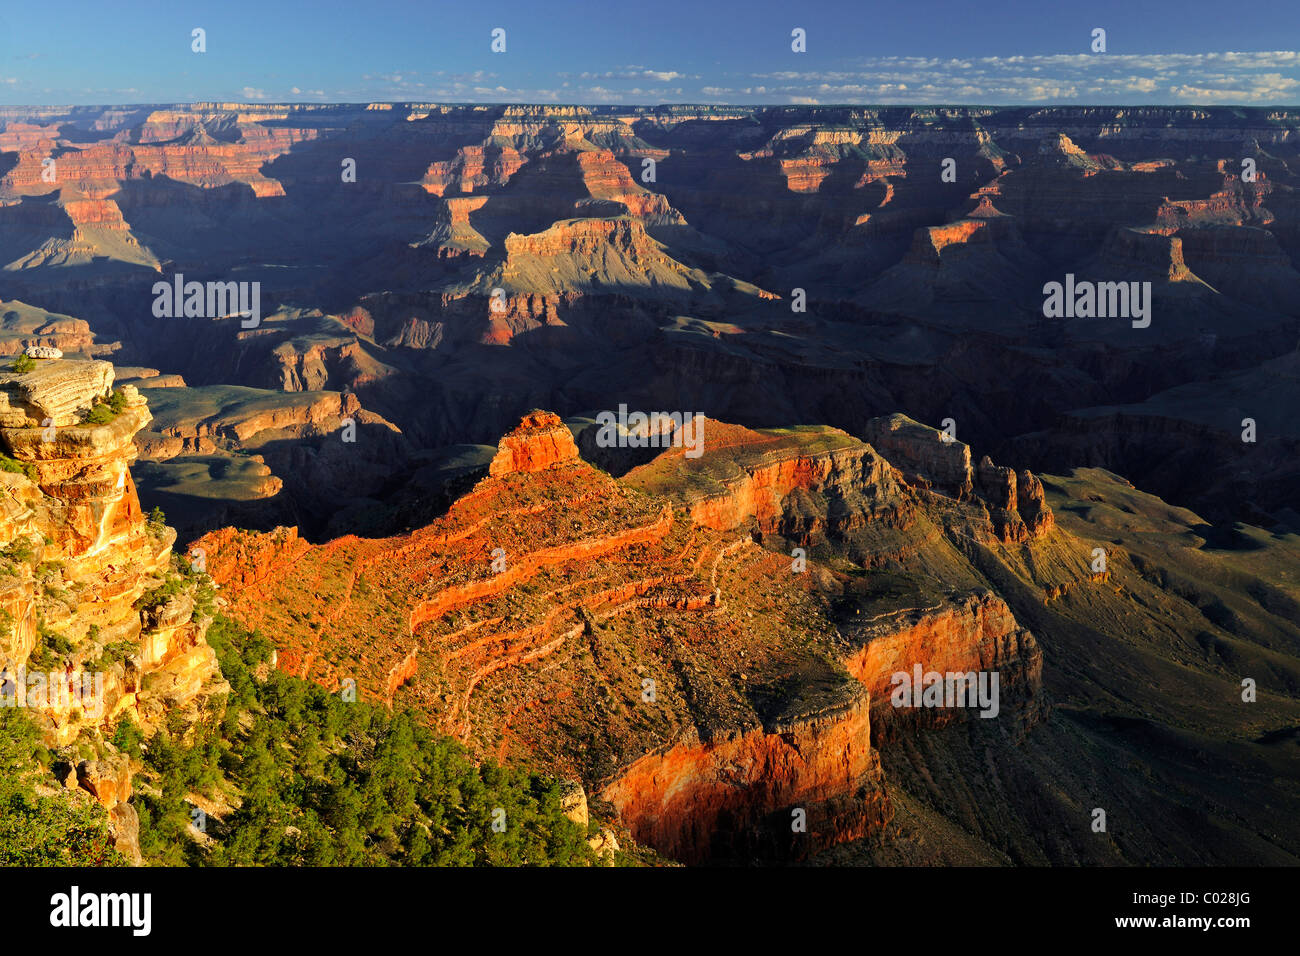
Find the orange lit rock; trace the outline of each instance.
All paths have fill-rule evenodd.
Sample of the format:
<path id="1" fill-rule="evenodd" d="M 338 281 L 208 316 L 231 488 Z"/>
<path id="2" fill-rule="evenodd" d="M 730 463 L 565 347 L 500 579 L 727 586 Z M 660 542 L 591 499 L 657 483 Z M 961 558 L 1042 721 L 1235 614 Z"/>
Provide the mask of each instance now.
<path id="1" fill-rule="evenodd" d="M 1033 722 L 1041 710 L 1042 653 L 1031 633 L 1019 626 L 1006 602 L 985 591 L 930 608 L 904 610 L 865 622 L 852 630 L 851 638 L 862 645 L 845 659 L 847 669 L 870 693 L 874 739 L 879 743 L 897 734 L 903 726 L 938 727 L 955 720 L 980 719 L 971 709 L 895 707 L 891 701 L 894 674 L 911 672 L 918 663 L 924 672 L 948 673 L 999 672 L 1000 708 L 1021 710 L 1026 722 Z"/>
<path id="2" fill-rule="evenodd" d="M 892 816 L 877 752 L 871 746 L 870 717 L 865 694 L 820 711 L 767 727 L 754 727 L 677 744 L 663 752 L 641 757 L 601 792 L 630 824 L 634 838 L 684 862 L 725 861 L 743 863 L 755 858 L 799 859 L 830 846 L 880 830 Z M 807 832 L 795 831 L 796 811 L 803 811 Z"/>
<path id="3" fill-rule="evenodd" d="M 520 425 L 500 442 L 498 453 L 491 463 L 489 473 L 495 477 L 516 472 L 534 472 L 577 460 L 578 451 L 570 431 L 558 416 L 548 412 L 534 411 L 525 416 Z"/>

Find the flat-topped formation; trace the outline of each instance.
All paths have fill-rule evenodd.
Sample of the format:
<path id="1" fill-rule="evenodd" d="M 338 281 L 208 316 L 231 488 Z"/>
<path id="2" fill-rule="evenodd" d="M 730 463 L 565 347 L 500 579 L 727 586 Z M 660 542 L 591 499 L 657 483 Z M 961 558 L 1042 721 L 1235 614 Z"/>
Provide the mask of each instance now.
<path id="1" fill-rule="evenodd" d="M 14 428 L 55 426 L 60 427 L 79 424 L 82 413 L 89 410 L 97 400 L 111 396 L 115 370 L 110 362 L 97 360 L 81 361 L 58 359 L 35 359 L 35 367 L 25 372 L 16 372 L 9 368 L 0 369 L 0 427 Z"/>
<path id="2" fill-rule="evenodd" d="M 944 432 L 913 420 L 905 415 L 895 414 L 872 419 L 865 426 L 865 439 L 915 483 L 920 482 L 960 499 L 968 497 L 972 490 L 972 466 L 969 446 L 953 439 L 947 439 Z"/>

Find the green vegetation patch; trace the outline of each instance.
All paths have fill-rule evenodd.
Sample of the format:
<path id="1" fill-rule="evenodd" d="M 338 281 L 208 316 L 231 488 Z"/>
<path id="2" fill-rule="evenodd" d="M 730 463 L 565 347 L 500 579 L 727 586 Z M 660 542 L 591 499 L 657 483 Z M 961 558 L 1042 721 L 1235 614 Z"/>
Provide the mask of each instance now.
<path id="1" fill-rule="evenodd" d="M 41 743 L 39 733 L 24 712 L 11 708 L 0 708 L 0 866 L 57 866 L 61 867 L 122 866 L 127 862 L 114 847 L 108 828 L 108 813 L 96 802 L 87 798 L 77 799 L 71 794 L 37 795 L 35 783 L 50 762 L 50 756 Z"/>
<path id="2" fill-rule="evenodd" d="M 594 861 L 584 830 L 561 814 L 558 782 L 520 768 L 473 762 L 457 741 L 434 735 L 411 715 L 360 702 L 348 703 L 319 686 L 266 667 L 273 647 L 268 640 L 219 617 L 207 633 L 232 690 L 222 715 L 213 714 L 183 737 L 180 725 L 155 735 L 142 749 L 152 786 L 141 787 L 134 801 L 141 819 L 141 848 L 147 860 L 156 864 L 319 866 L 360 865 L 580 865 Z M 238 809 L 205 820 L 206 845 L 187 838 L 192 809 L 187 797 L 197 792 L 221 805 L 238 802 Z"/>
<path id="3" fill-rule="evenodd" d="M 0 452 L 0 471 L 23 475 L 33 482 L 38 481 L 38 472 L 34 463 L 30 462 L 21 462 Z"/>

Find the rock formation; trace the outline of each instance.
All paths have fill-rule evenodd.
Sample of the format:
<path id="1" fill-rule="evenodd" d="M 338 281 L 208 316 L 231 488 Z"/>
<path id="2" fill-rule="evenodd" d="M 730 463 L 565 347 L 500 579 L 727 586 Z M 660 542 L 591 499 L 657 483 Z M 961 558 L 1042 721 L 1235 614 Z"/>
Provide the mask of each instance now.
<path id="1" fill-rule="evenodd" d="M 974 497 L 987 507 L 995 534 L 1003 541 L 1023 541 L 1043 537 L 1052 526 L 1052 514 L 1045 501 L 1041 482 L 1026 470 L 1017 475 L 1013 469 L 997 466 L 986 455 L 972 468 L 970 448 L 941 432 L 896 414 L 868 421 L 865 430 L 867 437 L 894 465 L 902 470 L 905 480 L 925 490 L 933 490 L 960 500 Z"/>
<path id="2" fill-rule="evenodd" d="M 516 473 L 534 472 L 571 463 L 579 457 L 571 432 L 557 415 L 541 411 L 535 411 L 524 418 L 517 429 L 502 439 L 498 453 L 491 463 L 489 473 L 494 478 Z"/>
<path id="3" fill-rule="evenodd" d="M 424 449 L 493 442 L 538 403 L 565 414 L 674 396 L 724 422 L 822 422 L 863 438 L 862 422 L 893 409 L 935 423 L 963 408 L 961 437 L 998 459 L 1017 436 L 1052 434 L 1016 467 L 1058 460 L 1072 439 L 1062 417 L 1099 404 L 1140 402 L 1160 390 L 1265 363 L 1295 343 L 1288 303 L 1300 293 L 1295 110 L 1208 108 L 505 107 L 209 103 L 136 109 L 17 107 L 0 110 L 0 146 L 14 157 L 0 177 L 0 264 L 14 293 L 51 311 L 39 322 L 6 307 L 0 354 L 39 345 L 86 357 L 116 347 L 124 362 L 198 385 L 349 393 Z M 160 273 L 259 280 L 270 317 L 251 331 L 221 320 L 157 322 L 137 298 Z M 1068 274 L 1092 281 L 1152 281 L 1154 324 L 1140 336 L 1105 321 L 1044 321 L 1041 287 Z M 282 474 L 284 483 L 275 515 L 312 512 L 313 534 L 343 504 Z M 1252 518 L 1239 488 L 1209 487 L 1192 504 Z M 515 350 L 505 361 L 526 388 L 504 388 L 488 345 Z M 201 443 L 164 443 L 158 457 L 215 453 Z M 363 174 L 340 190 L 338 156 L 356 158 Z M 231 512 L 226 498 L 205 518 L 209 527 Z M 932 174 L 947 158 L 956 162 L 955 181 Z M 1141 453 L 1125 450 L 1118 469 L 1140 465 Z M 43 179 L 44 160 L 59 161 L 57 181 Z M 1241 179 L 1244 158 L 1259 164 L 1254 181 Z"/>
<path id="4" fill-rule="evenodd" d="M 707 452 L 696 459 L 673 447 L 617 482 L 582 462 L 569 429 L 552 413 L 534 410 L 502 439 L 484 477 L 430 526 L 390 540 L 342 538 L 314 547 L 288 528 L 269 534 L 218 531 L 196 543 L 239 619 L 278 642 L 278 667 L 333 688 L 352 678 L 366 697 L 413 707 L 484 755 L 546 755 L 551 766 L 595 788 L 615 807 L 635 838 L 685 861 L 796 858 L 879 831 L 892 814 L 872 736 L 873 723 L 896 724 L 888 709 L 888 671 L 917 663 L 964 671 L 1001 670 L 1006 676 L 1004 708 L 1024 726 L 1032 725 L 1041 685 L 1041 654 L 1005 604 L 987 596 L 947 596 L 937 604 L 838 626 L 829 601 L 854 600 L 852 582 L 818 566 L 792 573 L 789 558 L 754 544 L 754 535 L 865 554 L 876 546 L 872 564 L 898 562 L 900 551 L 876 536 L 904 534 L 924 507 L 903 475 L 870 447 L 840 431 L 811 428 L 762 432 L 706 421 Z M 987 511 L 969 504 L 971 527 L 988 526 Z M 797 810 L 807 829 L 790 829 Z M 943 726 L 942 715 L 916 725 Z"/>
<path id="5" fill-rule="evenodd" d="M 207 697 L 225 690 L 213 650 L 202 640 L 209 619 L 194 606 L 193 589 L 172 567 L 173 531 L 143 515 L 129 468 L 135 457 L 133 436 L 151 420 L 146 403 L 130 385 L 117 391 L 118 407 L 80 424 L 77 420 L 112 393 L 113 369 L 106 361 L 47 360 L 27 374 L 6 373 L 0 387 L 9 400 L 0 430 L 6 470 L 0 472 L 0 541 L 4 542 L 0 591 L 0 662 L 56 756 L 89 739 L 96 759 L 66 757 L 77 772 L 67 778 L 110 809 L 121 848 L 138 859 L 133 843 L 134 811 L 124 803 L 131 793 L 130 760 L 103 741 L 125 717 L 147 732 L 160 728 L 167 714 L 193 717 Z"/>
<path id="6" fill-rule="evenodd" d="M 959 500 L 968 497 L 972 490 L 972 471 L 970 450 L 967 445 L 949 437 L 945 432 L 916 422 L 899 413 L 868 422 L 865 431 L 866 440 L 900 467 L 911 482 L 934 488 Z"/>

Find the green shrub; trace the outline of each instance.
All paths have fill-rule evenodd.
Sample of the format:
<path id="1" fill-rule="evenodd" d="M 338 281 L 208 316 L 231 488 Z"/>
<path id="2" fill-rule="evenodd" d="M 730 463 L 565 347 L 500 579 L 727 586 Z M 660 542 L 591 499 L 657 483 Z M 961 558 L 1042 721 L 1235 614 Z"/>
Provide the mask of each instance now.
<path id="1" fill-rule="evenodd" d="M 0 707 L 0 866 L 124 866 L 127 862 L 115 848 L 108 830 L 107 812 L 95 801 L 75 801 L 64 795 L 40 796 L 34 786 L 51 758 L 42 745 L 36 728 L 22 711 Z"/>
<path id="2" fill-rule="evenodd" d="M 35 551 L 29 540 L 23 536 L 16 539 L 0 551 L 0 556 L 17 564 L 24 564 L 30 562 L 35 555 Z"/>
<path id="3" fill-rule="evenodd" d="M 119 721 L 109 742 L 123 752 L 138 760 L 142 760 L 142 744 L 144 737 L 143 733 L 129 714 L 125 714 Z"/>
<path id="4" fill-rule="evenodd" d="M 97 397 L 91 408 L 82 415 L 82 423 L 92 425 L 102 425 L 110 423 L 126 408 L 126 397 L 120 389 L 112 392 L 107 399 Z"/>
<path id="5" fill-rule="evenodd" d="M 135 609 L 140 610 L 149 610 L 166 604 L 171 598 L 184 592 L 189 584 L 183 576 L 169 576 L 161 586 L 142 595 L 135 603 Z"/>
<path id="6" fill-rule="evenodd" d="M 89 425 L 103 425 L 109 423 L 116 417 L 116 413 L 106 404 L 102 403 L 95 403 L 92 408 L 83 415 L 82 423 Z"/>
<path id="7" fill-rule="evenodd" d="M 30 480 L 36 482 L 38 478 L 38 472 L 33 462 L 20 462 L 0 452 L 0 471 L 22 474 Z"/>
<path id="8" fill-rule="evenodd" d="M 11 370 L 16 373 L 23 374 L 32 371 L 36 366 L 36 361 L 24 353 L 19 354 L 12 363 Z"/>
<path id="9" fill-rule="evenodd" d="M 99 658 L 95 661 L 86 665 L 86 669 L 93 672 L 108 670 L 116 664 L 124 662 L 135 652 L 137 645 L 133 641 L 123 640 L 104 647 Z"/>
<path id="10" fill-rule="evenodd" d="M 155 536 L 159 536 L 166 530 L 166 515 L 160 507 L 156 506 L 150 511 L 146 522 L 148 531 Z"/>
<path id="11" fill-rule="evenodd" d="M 54 670 L 73 649 L 73 645 L 66 637 L 47 627 L 43 621 L 38 621 L 37 639 L 29 661 L 41 670 Z"/>

